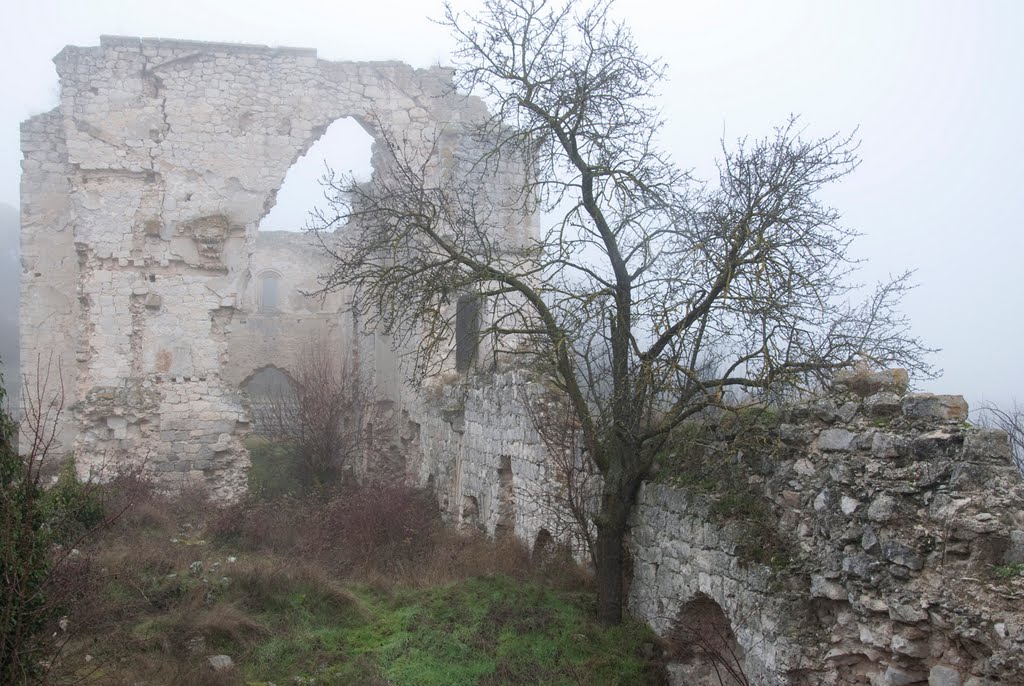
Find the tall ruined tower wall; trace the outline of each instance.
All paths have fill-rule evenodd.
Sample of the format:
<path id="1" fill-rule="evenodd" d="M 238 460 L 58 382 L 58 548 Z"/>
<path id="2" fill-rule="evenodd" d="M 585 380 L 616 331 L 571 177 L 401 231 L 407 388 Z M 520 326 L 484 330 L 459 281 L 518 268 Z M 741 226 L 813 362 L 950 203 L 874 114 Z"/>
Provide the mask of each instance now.
<path id="1" fill-rule="evenodd" d="M 31 388 L 49 367 L 50 389 L 63 384 L 64 412 L 58 429 L 62 451 L 74 451 L 82 470 L 103 468 L 140 459 L 166 478 L 204 479 L 221 495 L 237 494 L 243 487 L 247 455 L 242 444 L 249 420 L 236 384 L 266 360 L 244 348 L 244 311 L 252 311 L 253 258 L 258 223 L 271 207 L 288 169 L 335 120 L 351 115 L 373 135 L 375 126 L 386 127 L 396 138 L 426 149 L 438 139 L 454 148 L 460 145 L 459 130 L 486 115 L 478 100 L 455 94 L 448 69 L 417 70 L 400 63 L 327 62 L 312 50 L 104 36 L 99 47 L 68 47 L 55 58 L 61 86 L 60 106 L 23 123 L 21 352 Z M 300 278 L 315 283 L 315 273 Z"/>

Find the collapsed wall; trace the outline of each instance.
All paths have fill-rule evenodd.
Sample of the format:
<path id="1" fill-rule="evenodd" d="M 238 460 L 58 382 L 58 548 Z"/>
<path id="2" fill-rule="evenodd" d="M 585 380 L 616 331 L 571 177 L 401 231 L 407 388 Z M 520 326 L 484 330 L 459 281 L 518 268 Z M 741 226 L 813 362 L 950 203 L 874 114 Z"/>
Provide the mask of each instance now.
<path id="1" fill-rule="evenodd" d="M 57 426 L 60 451 L 74 454 L 83 473 L 143 461 L 166 482 L 184 479 L 206 482 L 217 494 L 229 498 L 244 490 L 248 457 L 242 442 L 250 422 L 238 383 L 271 361 L 260 335 L 275 329 L 274 355 L 288 355 L 305 329 L 351 329 L 334 308 L 303 312 L 305 321 L 284 326 L 261 314 L 253 285 L 258 276 L 256 226 L 270 209 L 287 170 L 335 120 L 350 115 L 373 135 L 379 126 L 424 154 L 437 142 L 443 152 L 467 147 L 460 130 L 486 114 L 477 100 L 455 94 L 449 69 L 416 70 L 397 62 L 331 62 L 318 59 L 314 50 L 103 36 L 98 47 L 66 47 L 55 59 L 61 87 L 59 107 L 23 123 L 21 353 L 29 390 L 48 375 L 50 391 L 60 389 L 64 411 Z M 316 281 L 308 270 L 298 280 Z"/>
<path id="2" fill-rule="evenodd" d="M 1003 432 L 970 426 L 962 397 L 906 393 L 905 381 L 888 379 L 862 397 L 843 385 L 815 401 L 721 431 L 710 445 L 702 434 L 703 462 L 693 462 L 684 439 L 677 452 L 663 457 L 661 472 L 642 488 L 631 534 L 629 611 L 647 622 L 673 646 L 673 671 L 679 684 L 717 684 L 714 661 L 740 668 L 752 684 L 983 686 L 1024 682 L 1024 487 Z M 424 425 L 422 480 L 433 483 L 453 516 L 494 534 L 511 521 L 519 538 L 532 543 L 548 533 L 558 540 L 569 533 L 556 496 L 561 483 L 522 403 L 525 382 L 514 373 L 476 382 L 460 392 L 450 389 L 435 420 Z M 704 479 L 709 464 L 717 480 Z"/>

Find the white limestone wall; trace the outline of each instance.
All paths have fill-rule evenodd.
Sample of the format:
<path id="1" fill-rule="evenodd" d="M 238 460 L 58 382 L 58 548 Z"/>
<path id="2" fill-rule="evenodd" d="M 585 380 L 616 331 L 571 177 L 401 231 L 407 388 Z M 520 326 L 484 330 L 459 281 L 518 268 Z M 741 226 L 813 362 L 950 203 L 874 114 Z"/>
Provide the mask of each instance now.
<path id="1" fill-rule="evenodd" d="M 460 131 L 486 114 L 478 100 L 454 94 L 450 69 L 415 70 L 398 62 L 325 62 L 311 50 L 103 36 L 98 47 L 66 47 L 55 59 L 61 84 L 61 105 L 53 112 L 33 118 L 24 124 L 23 236 L 22 357 L 29 372 L 37 356 L 53 354 L 62 367 L 68 408 L 60 429 L 62 451 L 74 451 L 82 471 L 144 458 L 155 466 L 165 455 L 187 455 L 192 443 L 229 446 L 197 461 L 205 467 L 210 460 L 244 469 L 245 408 L 230 392 L 267 351 L 245 351 L 244 342 L 265 336 L 265 326 L 278 327 L 278 357 L 315 328 L 351 329 L 337 318 L 337 302 L 324 309 L 291 302 L 290 309 L 303 311 L 304 321 L 282 327 L 283 319 L 253 327 L 253 283 L 260 255 L 273 260 L 281 256 L 256 249 L 256 226 L 271 206 L 288 169 L 337 118 L 352 116 L 373 134 L 377 125 L 426 152 L 443 129 L 443 146 L 464 147 Z M 121 399 L 124 389 L 145 388 L 162 395 L 174 384 L 174 398 L 198 398 L 197 415 L 220 414 L 225 422 L 187 440 L 175 429 L 166 428 L 163 401 L 148 415 L 139 408 L 107 403 L 89 407 L 97 392 Z M 287 263 L 295 282 L 315 282 L 315 265 Z M 495 175 L 495 196 L 517 171 L 506 165 Z M 112 432 L 123 420 L 151 429 Z M 395 374 L 379 381 L 397 396 Z M 375 353 L 382 347 L 373 339 L 357 343 Z M 220 469 L 188 470 L 213 479 Z M 232 349 L 241 344 L 238 361 L 232 362 Z M 382 356 L 380 368 L 396 368 Z"/>
<path id="2" fill-rule="evenodd" d="M 410 465 L 410 477 L 420 485 L 430 484 L 437 492 L 442 505 L 454 520 L 494 535 L 503 529 L 512 532 L 528 545 L 533 545 L 541 529 L 546 529 L 555 540 L 575 544 L 566 513 L 559 505 L 560 486 L 545 448 L 523 403 L 524 394 L 537 393 L 539 389 L 530 387 L 527 375 L 518 371 L 498 374 L 471 376 L 467 384 L 454 380 L 427 390 L 410 412 L 418 427 L 419 440 Z"/>
<path id="3" fill-rule="evenodd" d="M 24 122 L 21 127 L 22 148 L 21 211 L 20 350 L 21 370 L 28 380 L 24 401 L 41 401 L 44 406 L 55 396 L 63 396 L 64 416 L 70 415 L 70 408 L 78 399 L 78 361 L 88 355 L 83 339 L 75 334 L 80 325 L 79 268 L 75 242 L 63 122 L 60 110 L 56 109 Z M 64 420 L 56 428 L 57 449 L 67 449 L 74 442 L 75 428 L 72 422 Z"/>

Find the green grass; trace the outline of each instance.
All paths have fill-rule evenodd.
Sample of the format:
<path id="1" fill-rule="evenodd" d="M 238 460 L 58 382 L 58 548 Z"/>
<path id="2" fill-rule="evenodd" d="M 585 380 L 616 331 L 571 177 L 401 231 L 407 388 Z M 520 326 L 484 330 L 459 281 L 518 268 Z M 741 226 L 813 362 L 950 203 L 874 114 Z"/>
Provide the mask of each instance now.
<path id="1" fill-rule="evenodd" d="M 399 590 L 386 594 L 361 587 L 353 591 L 364 611 L 334 617 L 317 611 L 317 605 L 293 596 L 291 612 L 264 614 L 260 618 L 273 627 L 273 637 L 256 646 L 242 666 L 246 681 L 277 683 L 296 679 L 313 684 L 384 683 L 400 686 L 453 686 L 477 684 L 643 684 L 651 681 L 653 667 L 643 657 L 643 645 L 654 640 L 646 628 L 633 624 L 607 628 L 594 623 L 590 595 L 559 592 L 530 583 L 495 577 L 473 579 L 450 586 L 424 590 Z"/>
<path id="2" fill-rule="evenodd" d="M 1020 576 L 1024 576 L 1024 564 L 1006 564 L 992 567 L 991 573 L 995 578 L 1004 580 L 1014 578 Z"/>
<path id="3" fill-rule="evenodd" d="M 287 587 L 265 582 L 257 594 L 252 587 L 258 580 L 230 585 L 205 602 L 193 600 L 130 617 L 113 645 L 99 638 L 89 648 L 107 664 L 139 661 L 166 664 L 177 661 L 201 665 L 206 654 L 224 653 L 234 657 L 239 684 L 377 685 L 404 686 L 631 684 L 661 683 L 655 638 L 648 628 L 632 621 L 611 628 L 595 621 L 592 592 L 555 590 L 537 582 L 500 577 L 479 577 L 436 588 L 396 588 L 387 592 L 358 584 L 344 587 L 346 601 L 310 583 L 297 583 Z M 112 580 L 107 589 L 107 600 L 115 604 L 136 601 L 122 582 Z M 202 636 L 204 649 L 192 656 L 184 649 L 187 640 Z M 182 582 L 181 597 L 202 589 L 203 584 L 190 579 Z M 173 578 L 164 590 L 173 594 Z M 102 677 L 90 683 L 108 683 Z"/>
<path id="4" fill-rule="evenodd" d="M 664 683 L 664 666 L 658 641 L 648 628 L 635 622 L 609 628 L 596 621 L 595 598 L 584 574 L 530 565 L 528 554 L 515 541 L 495 542 L 421 522 L 436 519 L 434 505 L 409 492 L 394 491 L 345 494 L 352 510 L 329 509 L 335 501 L 250 502 L 223 509 L 185 494 L 173 500 L 145 491 L 126 513 L 85 547 L 92 572 L 70 617 L 69 639 L 60 652 L 58 669 L 91 686 L 143 683 L 224 686 L 239 684 L 358 684 L 362 686 L 641 684 Z M 380 521 L 386 525 L 374 545 L 357 544 L 337 533 Z M 214 673 L 206 659 L 219 653 L 231 656 L 234 668 Z M 429 542 L 409 539 L 407 531 L 416 531 Z M 262 532 L 253 538 L 242 533 L 250 529 Z M 351 556 L 335 555 L 350 546 Z"/>

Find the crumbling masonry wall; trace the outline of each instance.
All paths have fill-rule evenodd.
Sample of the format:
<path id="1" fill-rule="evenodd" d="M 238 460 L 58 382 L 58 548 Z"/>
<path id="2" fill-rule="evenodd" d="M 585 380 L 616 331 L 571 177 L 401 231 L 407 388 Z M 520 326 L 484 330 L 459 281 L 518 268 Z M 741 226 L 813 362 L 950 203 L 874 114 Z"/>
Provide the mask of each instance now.
<path id="1" fill-rule="evenodd" d="M 141 459 L 166 479 L 203 480 L 225 497 L 243 490 L 248 456 L 242 444 L 249 418 L 236 388 L 244 368 L 272 362 L 244 349 L 243 324 L 254 277 L 257 224 L 272 205 L 287 170 L 337 118 L 352 116 L 373 134 L 373 126 L 387 127 L 397 138 L 425 148 L 436 140 L 453 149 L 464 147 L 459 128 L 485 114 L 478 101 L 454 94 L 450 69 L 417 70 L 395 62 L 356 63 L 320 61 L 313 50 L 103 36 L 98 47 L 66 47 L 55 59 L 61 86 L 60 106 L 23 123 L 21 354 L 31 378 L 51 360 L 51 387 L 62 381 L 65 412 L 58 431 L 62 450 L 74 453 L 83 472 Z M 323 323 L 338 311 L 312 316 Z"/>
<path id="2" fill-rule="evenodd" d="M 628 609 L 676 644 L 693 604 L 718 607 L 734 635 L 740 663 L 752 685 L 988 686 L 1024 683 L 1024 485 L 1012 459 L 1006 433 L 967 424 L 967 406 L 962 397 L 907 393 L 905 375 L 882 375 L 859 394 L 841 384 L 824 397 L 768 415 L 753 449 L 747 430 L 711 445 L 716 458 L 729 465 L 729 485 L 694 487 L 686 463 L 677 465 L 681 479 L 672 477 L 673 456 L 667 454 L 662 473 L 642 487 L 632 524 Z M 530 383 L 513 373 L 476 381 L 440 395 L 439 412 L 423 426 L 421 480 L 434 484 L 452 517 L 495 534 L 511 509 L 517 536 L 531 544 L 543 529 L 558 539 L 567 534 L 551 493 L 560 484 L 521 400 Z M 701 672 L 701 651 L 691 646 L 672 667 L 676 684 L 719 684 L 709 671 Z M 501 489 L 502 469 L 511 466 L 511 496 Z M 724 509 L 719 504 L 728 497 L 754 499 Z"/>

